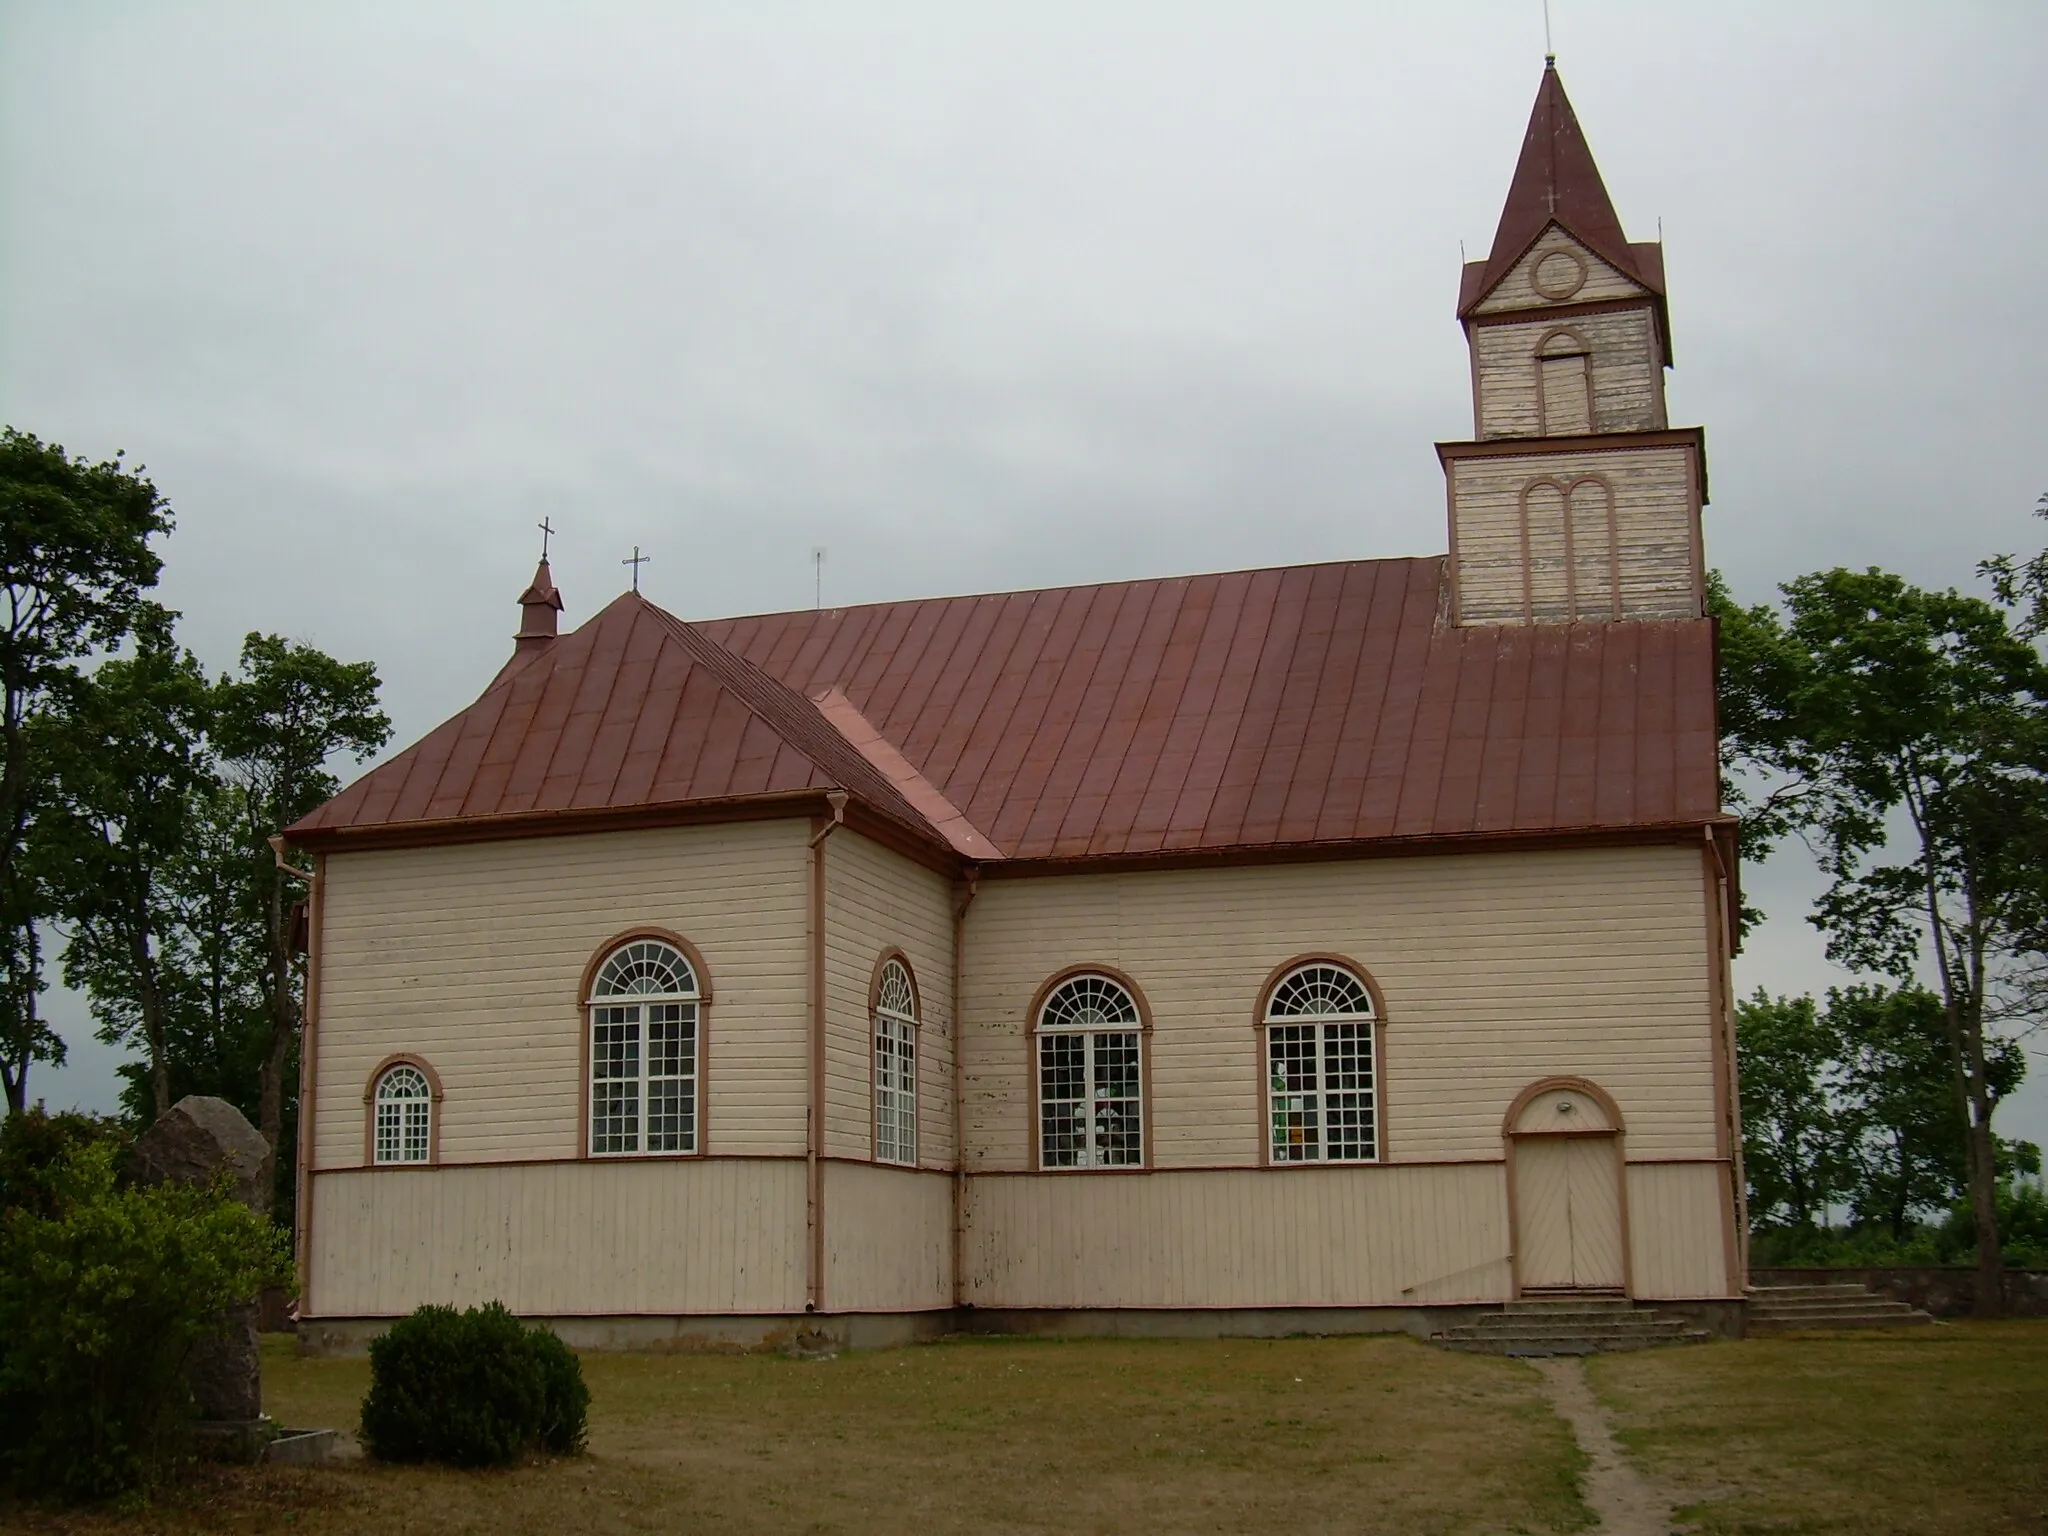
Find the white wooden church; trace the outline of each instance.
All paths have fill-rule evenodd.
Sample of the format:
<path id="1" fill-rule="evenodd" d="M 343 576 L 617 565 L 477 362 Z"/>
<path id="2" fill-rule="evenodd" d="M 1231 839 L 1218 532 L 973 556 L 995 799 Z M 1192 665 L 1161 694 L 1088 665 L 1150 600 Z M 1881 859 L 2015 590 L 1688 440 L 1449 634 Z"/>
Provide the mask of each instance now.
<path id="1" fill-rule="evenodd" d="M 802 1328 L 874 1343 L 961 1327 L 1218 1332 L 1422 1328 L 1446 1309 L 1576 1291 L 1731 1313 L 1744 1275 L 1729 985 L 1735 843 L 1717 794 L 1714 641 L 1703 607 L 1703 433 L 1667 425 L 1663 377 L 1672 353 L 1660 247 L 1626 238 L 1554 68 L 1546 69 L 1491 252 L 1465 267 L 1456 310 L 1472 354 L 1473 437 L 1444 443 L 1449 553 L 685 623 L 630 592 L 566 635 L 546 562 L 527 591 L 513 655 L 474 704 L 287 831 L 314 861 L 298 1232 L 307 1334 L 338 1348 L 423 1303 L 499 1300 L 584 1344 L 773 1339 Z"/>

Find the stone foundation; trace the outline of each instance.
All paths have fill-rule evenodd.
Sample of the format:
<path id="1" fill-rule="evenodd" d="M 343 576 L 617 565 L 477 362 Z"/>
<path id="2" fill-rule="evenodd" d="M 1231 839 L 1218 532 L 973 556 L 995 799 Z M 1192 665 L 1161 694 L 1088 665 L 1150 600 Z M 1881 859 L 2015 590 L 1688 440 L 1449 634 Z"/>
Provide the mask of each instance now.
<path id="1" fill-rule="evenodd" d="M 1337 1337 L 1403 1332 L 1425 1340 L 1476 1316 L 1500 1310 L 1495 1303 L 1415 1307 L 1212 1309 L 947 1309 L 922 1312 L 700 1316 L 610 1316 L 528 1317 L 525 1322 L 547 1325 L 575 1349 L 588 1351 L 777 1352 L 816 1354 L 835 1350 L 897 1347 L 959 1334 L 1061 1338 L 1240 1338 Z M 301 1354 L 317 1356 L 361 1355 L 393 1318 L 302 1318 L 298 1328 Z M 1644 1302 L 1643 1306 L 1688 1319 L 1692 1326 L 1720 1337 L 1740 1337 L 1743 1302 L 1731 1299 Z"/>

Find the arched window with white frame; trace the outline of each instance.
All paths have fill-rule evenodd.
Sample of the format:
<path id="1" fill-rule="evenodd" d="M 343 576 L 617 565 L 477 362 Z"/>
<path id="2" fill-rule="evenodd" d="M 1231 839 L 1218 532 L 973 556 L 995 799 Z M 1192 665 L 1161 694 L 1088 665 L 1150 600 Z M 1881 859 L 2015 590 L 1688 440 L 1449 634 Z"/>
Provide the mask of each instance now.
<path id="1" fill-rule="evenodd" d="M 1136 1166 L 1143 1163 L 1142 1018 L 1137 1000 L 1121 981 L 1094 971 L 1066 977 L 1047 994 L 1035 1017 L 1040 1165 L 1049 1169 Z"/>
<path id="2" fill-rule="evenodd" d="M 697 1147 L 701 982 L 689 959 L 676 946 L 655 938 L 636 938 L 611 951 L 598 970 L 587 1003 L 589 1039 L 589 1153 L 594 1156 L 693 1153 Z"/>
<path id="3" fill-rule="evenodd" d="M 1375 1055 L 1376 1012 L 1369 987 L 1351 967 L 1319 959 L 1292 968 L 1271 988 L 1261 1020 L 1266 1036 L 1269 1154 L 1274 1163 L 1372 1161 L 1378 1157 Z"/>
<path id="4" fill-rule="evenodd" d="M 874 1039 L 875 1156 L 881 1161 L 915 1166 L 918 1155 L 918 1032 L 917 997 L 911 972 L 901 958 L 886 959 L 877 978 L 873 1013 Z"/>
<path id="5" fill-rule="evenodd" d="M 429 1163 L 432 1151 L 433 1091 L 425 1074 L 416 1065 L 399 1061 L 380 1074 L 373 1089 L 373 1162 L 380 1165 Z"/>

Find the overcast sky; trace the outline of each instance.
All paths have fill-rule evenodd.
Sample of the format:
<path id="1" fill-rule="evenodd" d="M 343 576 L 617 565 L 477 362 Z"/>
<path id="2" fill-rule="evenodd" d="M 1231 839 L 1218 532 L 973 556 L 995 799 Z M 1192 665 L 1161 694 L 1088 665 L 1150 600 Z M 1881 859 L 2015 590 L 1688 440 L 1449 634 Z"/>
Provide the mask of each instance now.
<path id="1" fill-rule="evenodd" d="M 1077 0 L 826 3 L 244 5 L 0 3 L 0 419 L 96 457 L 126 448 L 177 507 L 163 590 L 201 656 L 224 667 L 247 630 L 278 631 L 378 665 L 402 745 L 473 699 L 506 655 L 545 514 L 572 625 L 615 596 L 637 543 L 650 597 L 688 618 L 810 605 L 816 545 L 828 604 L 1445 549 L 1438 440 L 1470 436 L 1469 369 L 1454 313 L 1459 257 L 1488 247 L 1542 68 L 1541 2 L 1405 4 Z M 1631 237 L 1665 239 L 1676 357 L 1672 421 L 1708 429 L 1708 554 L 1746 598 L 1821 565 L 1882 563 L 1927 583 L 1967 582 L 1982 555 L 2048 541 L 2028 513 L 2048 484 L 2048 6 L 1553 2 L 1560 69 Z M 1742 989 L 1837 983 L 1803 918 L 1811 869 L 1784 858 L 1747 878 L 1772 917 L 1736 968 Z M 76 1064 L 31 1080 L 52 1103 L 111 1104 L 111 1060 L 73 1000 L 57 999 Z M 2035 1081 L 2000 1128 L 2048 1141 L 2048 1053 L 2035 1051 Z"/>

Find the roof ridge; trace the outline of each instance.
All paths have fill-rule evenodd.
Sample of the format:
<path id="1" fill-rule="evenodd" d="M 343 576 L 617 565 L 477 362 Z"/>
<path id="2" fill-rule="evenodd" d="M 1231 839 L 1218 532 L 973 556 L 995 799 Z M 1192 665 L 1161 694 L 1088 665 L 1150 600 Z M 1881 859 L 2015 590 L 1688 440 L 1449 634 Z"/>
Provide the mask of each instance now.
<path id="1" fill-rule="evenodd" d="M 698 620 L 676 620 L 693 625 L 724 625 L 764 619 L 786 618 L 805 613 L 824 612 L 843 614 L 868 609 L 896 608 L 911 603 L 952 603 L 987 598 L 1019 598 L 1074 591 L 1089 591 L 1121 586 L 1154 586 L 1180 581 L 1196 581 L 1279 572 L 1365 565 L 1444 563 L 1448 558 L 1446 552 L 1298 562 L 1215 571 L 1199 571 L 1088 582 L 1058 584 L 1029 588 L 931 594 L 834 606 L 828 609 L 790 609 L 709 616 Z"/>
<path id="2" fill-rule="evenodd" d="M 950 847 L 950 840 L 822 714 L 815 703 L 688 623 L 644 598 L 638 599 L 684 647 L 690 657 L 781 738 L 844 788 L 868 803 L 872 809 Z"/>

